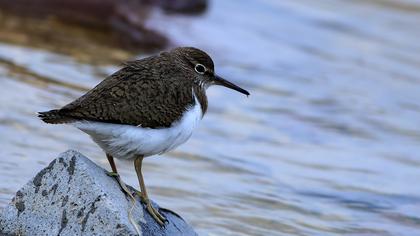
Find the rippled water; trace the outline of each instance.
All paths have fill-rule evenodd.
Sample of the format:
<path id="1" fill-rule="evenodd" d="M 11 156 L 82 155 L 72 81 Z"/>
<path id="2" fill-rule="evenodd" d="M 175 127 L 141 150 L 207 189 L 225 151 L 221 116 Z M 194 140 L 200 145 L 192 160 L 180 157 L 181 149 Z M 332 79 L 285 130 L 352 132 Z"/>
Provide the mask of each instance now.
<path id="1" fill-rule="evenodd" d="M 252 92 L 249 98 L 220 87 L 211 87 L 208 92 L 210 104 L 208 113 L 190 140 L 175 151 L 145 160 L 144 174 L 151 196 L 162 206 L 178 212 L 202 235 L 414 235 L 420 234 L 420 147 L 420 0 L 372 0 L 368 1 L 310 0 L 289 1 L 265 0 L 246 0 L 228 1 L 213 1 L 208 13 L 200 17 L 165 16 L 156 11 L 149 24 L 163 31 L 179 45 L 193 45 L 208 51 L 215 60 L 218 73 Z M 70 127 L 45 125 L 35 117 L 35 112 L 62 106 L 96 84 L 106 75 L 116 70 L 117 66 L 96 65 L 95 61 L 87 62 L 78 58 L 20 44 L 0 43 L 0 177 L 0 206 L 7 204 L 17 189 L 61 152 L 69 148 L 77 149 L 109 169 L 103 154 L 86 135 Z M 118 165 L 125 181 L 136 186 L 137 182 L 132 163 L 118 161 Z"/>

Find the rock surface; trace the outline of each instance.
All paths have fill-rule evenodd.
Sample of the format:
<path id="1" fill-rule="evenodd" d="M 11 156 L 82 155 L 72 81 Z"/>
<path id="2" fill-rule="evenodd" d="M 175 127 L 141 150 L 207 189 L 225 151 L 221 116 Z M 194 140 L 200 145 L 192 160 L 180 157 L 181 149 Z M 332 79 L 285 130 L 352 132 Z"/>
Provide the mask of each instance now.
<path id="1" fill-rule="evenodd" d="M 8 206 L 0 211 L 0 235 L 137 235 L 135 228 L 130 221 L 128 214 L 133 202 L 121 189 L 115 178 L 109 177 L 104 169 L 98 166 L 78 152 L 70 150 L 62 154 L 50 163 L 48 167 L 40 171 L 34 178 L 18 191 Z M 181 218 L 173 212 L 157 207 L 168 220 L 164 228 L 160 227 L 151 217 L 136 196 L 135 206 L 132 212 L 132 217 L 139 227 L 142 235 L 197 235 L 191 227 Z"/>
<path id="2" fill-rule="evenodd" d="M 200 14 L 206 11 L 208 4 L 208 0 L 11 0 L 0 0 L 0 11 L 10 13 L 27 18 L 45 19 L 50 22 L 52 18 L 66 24 L 67 23 L 80 26 L 89 30 L 98 33 L 104 30 L 108 31 L 106 39 L 97 40 L 97 42 L 108 40 L 117 39 L 115 44 L 121 46 L 139 48 L 144 50 L 157 49 L 162 49 L 169 45 L 169 39 L 165 36 L 163 32 L 159 32 L 150 27 L 149 21 L 152 14 L 158 10 L 163 10 L 170 13 L 183 14 Z M 61 32 L 51 31 L 47 38 L 53 37 Z M 96 39 L 99 34 L 94 34 L 91 38 Z M 67 36 L 72 38 L 72 35 Z"/>

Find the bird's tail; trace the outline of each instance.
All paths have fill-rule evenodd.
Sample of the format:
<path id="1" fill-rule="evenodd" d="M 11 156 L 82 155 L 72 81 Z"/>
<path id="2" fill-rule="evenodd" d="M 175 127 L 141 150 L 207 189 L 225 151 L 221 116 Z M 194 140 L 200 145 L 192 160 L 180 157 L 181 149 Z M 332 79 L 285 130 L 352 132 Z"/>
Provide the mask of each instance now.
<path id="1" fill-rule="evenodd" d="M 38 112 L 38 117 L 43 121 L 46 123 L 52 124 L 56 124 L 69 123 L 75 120 L 66 116 L 61 113 L 60 110 L 49 110 L 51 111 L 42 112 Z"/>

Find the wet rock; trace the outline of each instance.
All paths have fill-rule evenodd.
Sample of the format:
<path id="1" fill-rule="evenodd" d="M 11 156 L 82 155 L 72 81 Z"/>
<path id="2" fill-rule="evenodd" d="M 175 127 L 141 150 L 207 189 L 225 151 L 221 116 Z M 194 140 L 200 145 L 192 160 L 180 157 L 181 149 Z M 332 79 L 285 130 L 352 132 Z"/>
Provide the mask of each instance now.
<path id="1" fill-rule="evenodd" d="M 70 150 L 62 154 L 45 168 L 38 173 L 35 177 L 16 193 L 10 204 L 0 211 L 0 235 L 138 235 L 129 218 L 129 211 L 133 204 L 129 197 L 123 192 L 115 179 L 107 175 L 105 170 L 98 166 L 78 152 Z M 132 212 L 132 218 L 141 231 L 141 235 L 197 235 L 185 221 L 172 211 L 160 208 L 160 212 L 169 220 L 164 227 L 160 227 L 151 217 L 137 198 Z"/>

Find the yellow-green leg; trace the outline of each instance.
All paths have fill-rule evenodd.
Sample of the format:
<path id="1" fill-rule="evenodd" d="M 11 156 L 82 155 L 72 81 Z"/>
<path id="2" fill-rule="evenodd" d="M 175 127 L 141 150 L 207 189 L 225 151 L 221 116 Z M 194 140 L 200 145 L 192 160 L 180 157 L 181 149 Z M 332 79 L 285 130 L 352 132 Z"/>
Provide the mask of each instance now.
<path id="1" fill-rule="evenodd" d="M 134 227 L 139 236 L 141 233 L 138 225 L 132 216 L 132 210 L 134 209 L 135 203 L 135 199 L 133 195 L 130 191 L 127 186 L 121 179 L 119 175 L 113 158 L 110 154 L 106 154 L 108 160 L 112 170 L 112 172 L 107 172 L 107 175 L 115 178 L 122 189 L 130 198 L 132 202 L 132 206 L 128 212 L 128 217 L 131 223 Z"/>
<path id="2" fill-rule="evenodd" d="M 161 215 L 158 210 L 155 209 L 152 205 L 148 197 L 146 189 L 144 182 L 144 180 L 141 169 L 142 166 L 143 156 L 139 156 L 134 160 L 134 164 L 137 175 L 138 178 L 141 191 L 140 193 L 140 197 L 143 203 L 146 204 L 147 209 L 149 213 L 156 221 L 159 225 L 163 226 L 165 221 L 166 221 L 166 218 Z"/>
<path id="3" fill-rule="evenodd" d="M 108 175 L 114 177 L 119 176 L 118 173 L 114 160 L 114 159 L 110 154 L 106 154 L 106 156 L 108 160 L 112 170 L 112 172 L 108 172 Z"/>
<path id="4" fill-rule="evenodd" d="M 122 189 L 132 198 L 134 198 L 126 185 L 121 179 L 119 175 L 113 158 L 110 154 L 106 154 L 108 160 L 110 164 L 112 171 L 113 172 L 107 172 L 107 175 L 115 178 L 119 184 Z"/>

